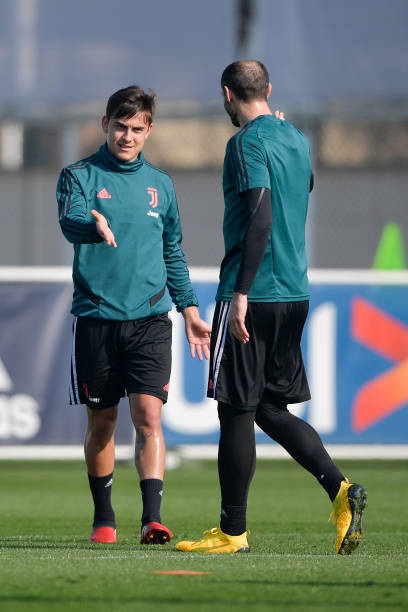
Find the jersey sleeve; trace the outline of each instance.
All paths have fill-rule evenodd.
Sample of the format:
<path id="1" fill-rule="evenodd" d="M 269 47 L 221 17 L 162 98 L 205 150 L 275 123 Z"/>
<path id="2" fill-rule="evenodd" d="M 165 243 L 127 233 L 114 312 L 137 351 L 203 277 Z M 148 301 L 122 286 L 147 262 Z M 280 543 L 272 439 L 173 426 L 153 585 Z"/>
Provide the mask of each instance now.
<path id="1" fill-rule="evenodd" d="M 96 223 L 88 208 L 86 199 L 79 183 L 70 170 L 66 168 L 60 174 L 57 186 L 57 195 L 59 222 L 62 231 L 66 239 L 70 242 L 76 244 L 90 244 L 103 242 L 103 238 L 98 233 L 96 229 Z"/>
<path id="2" fill-rule="evenodd" d="M 258 188 L 247 191 L 241 194 L 241 199 L 245 208 L 248 213 L 248 220 L 246 230 L 242 244 L 241 260 L 234 289 L 234 291 L 245 294 L 248 294 L 265 253 L 266 248 L 272 225 L 272 210 L 271 195 L 269 190 L 264 188 Z"/>
<path id="3" fill-rule="evenodd" d="M 189 306 L 198 306 L 198 301 L 191 283 L 188 269 L 182 245 L 182 234 L 178 206 L 174 190 L 171 197 L 171 202 L 164 220 L 163 239 L 163 253 L 167 274 L 167 285 L 173 302 L 176 306 L 177 311 L 181 311 Z"/>
<path id="4" fill-rule="evenodd" d="M 234 176 L 236 191 L 240 193 L 256 188 L 271 189 L 269 170 L 264 150 L 262 144 L 255 131 L 246 132 L 243 130 L 230 140 L 227 146 L 226 155 L 230 170 L 231 176 Z"/>

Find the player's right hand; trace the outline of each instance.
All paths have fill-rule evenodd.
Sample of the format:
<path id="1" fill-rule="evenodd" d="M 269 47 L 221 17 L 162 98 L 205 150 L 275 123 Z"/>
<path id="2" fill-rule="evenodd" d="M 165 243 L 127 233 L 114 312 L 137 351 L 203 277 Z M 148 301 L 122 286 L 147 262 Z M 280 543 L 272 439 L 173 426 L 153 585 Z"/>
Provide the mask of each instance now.
<path id="1" fill-rule="evenodd" d="M 96 221 L 96 229 L 98 233 L 105 241 L 108 246 L 112 246 L 117 249 L 117 245 L 114 234 L 110 228 L 108 223 L 106 219 L 102 214 L 97 211 L 93 209 L 91 212 Z"/>

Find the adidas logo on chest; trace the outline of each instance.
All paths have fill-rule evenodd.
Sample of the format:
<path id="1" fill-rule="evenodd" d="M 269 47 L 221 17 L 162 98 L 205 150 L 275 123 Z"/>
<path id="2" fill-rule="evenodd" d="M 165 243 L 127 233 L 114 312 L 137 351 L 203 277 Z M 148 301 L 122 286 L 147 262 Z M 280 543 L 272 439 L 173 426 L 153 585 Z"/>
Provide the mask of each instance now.
<path id="1" fill-rule="evenodd" d="M 111 199 L 112 196 L 111 195 L 106 188 L 103 188 L 98 192 L 96 197 L 102 199 Z"/>

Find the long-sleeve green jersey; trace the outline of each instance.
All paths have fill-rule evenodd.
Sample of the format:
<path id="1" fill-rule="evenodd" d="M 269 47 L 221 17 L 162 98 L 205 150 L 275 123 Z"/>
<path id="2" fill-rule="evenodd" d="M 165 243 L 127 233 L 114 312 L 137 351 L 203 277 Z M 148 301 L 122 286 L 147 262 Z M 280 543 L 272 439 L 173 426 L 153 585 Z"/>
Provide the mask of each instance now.
<path id="1" fill-rule="evenodd" d="M 93 155 L 63 169 L 58 180 L 57 193 L 59 220 L 63 234 L 74 246 L 73 274 L 74 292 L 71 312 L 77 316 L 114 320 L 132 320 L 169 311 L 174 303 L 179 311 L 198 302 L 191 284 L 184 254 L 181 244 L 182 236 L 177 202 L 173 182 L 169 175 L 146 161 L 142 152 L 134 162 L 122 162 L 110 154 L 105 144 Z M 90 211 L 94 209 L 104 215 L 115 237 L 117 248 L 107 245 L 96 230 L 96 222 Z"/>
<path id="2" fill-rule="evenodd" d="M 227 144 L 223 174 L 223 185 L 225 205 L 223 229 L 226 254 L 221 267 L 220 280 L 216 300 L 231 300 L 241 260 L 241 245 L 252 217 L 246 208 L 246 200 L 240 196 L 249 190 L 265 188 L 271 192 L 272 226 L 264 254 L 248 295 L 248 301 L 268 302 L 305 301 L 309 296 L 305 239 L 305 228 L 312 175 L 309 144 L 305 136 L 291 124 L 272 115 L 261 115 L 245 125 Z"/>

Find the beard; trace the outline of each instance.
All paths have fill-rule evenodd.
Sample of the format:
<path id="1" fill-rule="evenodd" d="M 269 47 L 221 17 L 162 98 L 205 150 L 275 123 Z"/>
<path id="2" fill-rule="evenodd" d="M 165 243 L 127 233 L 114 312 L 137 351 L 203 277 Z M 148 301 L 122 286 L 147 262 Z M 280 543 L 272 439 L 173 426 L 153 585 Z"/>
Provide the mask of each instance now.
<path id="1" fill-rule="evenodd" d="M 227 113 L 229 116 L 232 124 L 236 127 L 240 127 L 240 125 L 236 111 L 233 109 L 232 105 L 225 100 L 224 103 L 224 108 Z"/>

